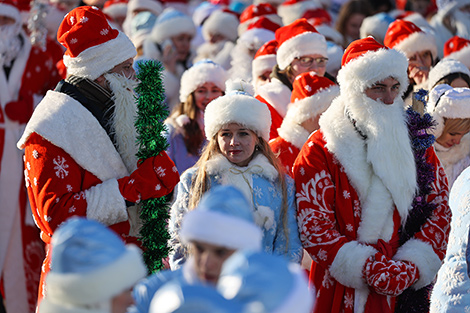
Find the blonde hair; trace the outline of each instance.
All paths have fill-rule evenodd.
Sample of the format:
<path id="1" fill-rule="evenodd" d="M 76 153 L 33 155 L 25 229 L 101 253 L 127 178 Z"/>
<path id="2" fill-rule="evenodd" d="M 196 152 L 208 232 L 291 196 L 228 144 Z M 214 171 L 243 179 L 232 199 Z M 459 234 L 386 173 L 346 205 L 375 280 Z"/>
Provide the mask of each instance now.
<path id="1" fill-rule="evenodd" d="M 463 118 L 465 119 L 459 118 L 450 118 L 448 119 L 444 118 L 444 128 L 442 133 L 441 136 L 446 133 L 452 133 L 457 132 L 468 133 L 470 130 L 470 118 Z"/>
<path id="2" fill-rule="evenodd" d="M 204 148 L 200 158 L 195 166 L 197 169 L 192 178 L 191 186 L 189 192 L 189 210 L 193 210 L 198 204 L 203 194 L 210 189 L 210 181 L 206 169 L 206 162 L 216 155 L 221 153 L 217 140 L 217 133 L 208 143 Z M 287 230 L 287 212 L 288 208 L 287 193 L 287 189 L 285 177 L 285 172 L 284 168 L 272 151 L 267 141 L 258 136 L 256 148 L 251 157 L 255 157 L 259 153 L 265 156 L 269 162 L 276 170 L 278 172 L 279 182 L 282 192 L 281 217 L 284 228 L 285 235 L 288 243 L 289 238 Z"/>

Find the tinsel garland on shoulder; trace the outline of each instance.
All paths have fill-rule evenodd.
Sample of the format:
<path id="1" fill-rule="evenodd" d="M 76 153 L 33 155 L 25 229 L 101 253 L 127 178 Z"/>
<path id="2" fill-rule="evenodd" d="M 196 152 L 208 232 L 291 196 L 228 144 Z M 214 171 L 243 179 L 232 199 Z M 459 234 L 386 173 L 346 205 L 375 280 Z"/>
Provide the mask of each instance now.
<path id="1" fill-rule="evenodd" d="M 426 201 L 427 197 L 432 190 L 431 184 L 434 180 L 434 173 L 435 169 L 433 165 L 428 163 L 426 159 L 426 151 L 435 142 L 435 137 L 428 131 L 431 127 L 435 126 L 435 122 L 430 114 L 417 112 L 411 106 L 406 110 L 407 116 L 407 122 L 416 164 L 418 189 L 417 193 L 412 203 L 412 207 L 406 223 L 400 233 L 400 243 L 403 244 L 417 233 L 429 218 L 437 205 Z M 400 295 L 396 305 L 395 312 L 417 312 L 429 312 L 429 300 L 432 284 L 417 290 L 409 288 Z M 413 95 L 418 102 L 425 106 L 426 102 L 427 91 L 421 89 Z"/>
<path id="2" fill-rule="evenodd" d="M 158 62 L 151 60 L 138 63 L 137 77 L 140 83 L 136 89 L 137 97 L 137 118 L 135 124 L 137 132 L 138 149 L 137 158 L 143 160 L 156 155 L 167 149 L 168 143 L 162 132 L 167 129 L 163 122 L 169 114 L 166 104 L 164 102 L 165 98 L 162 78 L 163 66 Z M 141 218 L 143 225 L 140 231 L 140 235 L 144 250 L 144 260 L 150 274 L 164 268 L 163 260 L 169 255 L 169 249 L 166 243 L 170 237 L 167 230 L 167 222 L 169 219 L 169 214 L 168 197 L 164 197 L 146 200 L 142 202 Z"/>

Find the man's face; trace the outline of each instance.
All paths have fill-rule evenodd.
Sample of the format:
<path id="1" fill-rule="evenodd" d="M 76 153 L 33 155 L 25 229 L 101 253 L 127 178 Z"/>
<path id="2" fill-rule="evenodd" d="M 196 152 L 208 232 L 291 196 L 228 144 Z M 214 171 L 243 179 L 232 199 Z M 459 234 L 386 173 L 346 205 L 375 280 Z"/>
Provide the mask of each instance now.
<path id="1" fill-rule="evenodd" d="M 400 84 L 395 78 L 389 77 L 381 81 L 377 82 L 373 85 L 365 90 L 366 96 L 376 101 L 380 101 L 387 105 L 393 104 L 394 100 L 398 96 L 400 88 Z"/>
<path id="2" fill-rule="evenodd" d="M 120 74 L 125 77 L 131 79 L 135 79 L 135 71 L 133 67 L 133 58 L 130 58 L 125 61 L 115 66 L 110 72 Z"/>

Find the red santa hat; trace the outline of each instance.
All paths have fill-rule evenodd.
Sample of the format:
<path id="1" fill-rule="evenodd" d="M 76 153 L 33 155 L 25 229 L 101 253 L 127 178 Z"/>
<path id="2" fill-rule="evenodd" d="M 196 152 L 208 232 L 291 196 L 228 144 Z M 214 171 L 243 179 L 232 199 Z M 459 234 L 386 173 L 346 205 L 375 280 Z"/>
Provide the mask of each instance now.
<path id="1" fill-rule="evenodd" d="M 302 17 L 307 10 L 316 9 L 322 7 L 320 3 L 316 0 L 287 0 L 278 7 L 278 15 L 282 17 L 282 22 L 286 25 L 293 23 L 296 20 Z"/>
<path id="2" fill-rule="evenodd" d="M 255 55 L 254 59 L 252 62 L 252 71 L 253 81 L 257 80 L 257 77 L 261 75 L 265 72 L 272 69 L 277 64 L 276 59 L 277 42 L 274 40 L 270 40 L 272 41 L 267 42 L 259 49 Z"/>
<path id="3" fill-rule="evenodd" d="M 325 37 L 318 32 L 313 26 L 308 23 L 306 19 L 299 19 L 293 23 L 278 29 L 275 34 L 278 43 L 277 60 L 280 70 L 284 70 L 295 58 L 307 55 L 318 54 L 327 57 L 327 46 Z"/>
<path id="4" fill-rule="evenodd" d="M 434 60 L 437 56 L 437 47 L 434 36 L 433 34 L 425 32 L 413 23 L 409 21 L 401 20 L 396 20 L 389 25 L 389 26 L 384 39 L 384 45 L 390 48 L 405 52 L 404 53 L 409 57 L 418 52 L 427 50 L 431 51 Z"/>
<path id="5" fill-rule="evenodd" d="M 470 119 L 470 88 L 453 88 L 446 84 L 441 84 L 432 89 L 429 94 L 428 104 L 426 108 L 428 113 L 432 115 L 435 120 L 436 120 L 437 124 L 432 131 L 434 136 L 438 138 L 442 135 L 444 128 L 444 118 L 453 119 Z"/>
<path id="6" fill-rule="evenodd" d="M 444 57 L 458 60 L 470 69 L 470 40 L 461 37 L 455 36 L 447 41 L 444 46 Z"/>
<path id="7" fill-rule="evenodd" d="M 21 21 L 20 12 L 16 5 L 10 0 L 0 0 L 0 14 L 1 16 L 5 16 L 11 18 L 15 20 L 15 23 L 20 23 Z"/>
<path id="8" fill-rule="evenodd" d="M 259 3 L 261 4 L 253 5 L 255 4 L 249 6 L 244 10 L 240 16 L 240 24 L 238 28 L 238 33 L 240 37 L 246 30 L 250 24 L 254 22 L 258 19 L 263 16 L 269 19 L 276 24 L 281 25 L 282 23 L 281 17 L 277 13 L 276 9 L 271 4 L 267 3 Z"/>
<path id="9" fill-rule="evenodd" d="M 244 42 L 247 48 L 258 50 L 263 44 L 267 42 L 275 39 L 275 31 L 281 27 L 277 24 L 265 17 L 260 17 L 259 19 L 249 25 L 246 31 L 240 36 L 239 41 Z"/>
<path id="10" fill-rule="evenodd" d="M 57 35 L 57 39 L 66 49 L 63 60 L 69 74 L 87 78 L 94 80 L 104 73 L 112 69 L 117 65 L 127 60 L 136 56 L 136 50 L 130 39 L 124 34 L 113 28 L 109 25 L 103 12 L 96 7 L 85 6 L 74 9 L 66 15 L 59 28 Z"/>
<path id="11" fill-rule="evenodd" d="M 380 44 L 373 37 L 367 37 L 352 42 L 344 52 L 342 60 L 342 66 L 338 73 L 337 80 L 338 81 L 342 92 L 357 94 L 362 94 L 365 90 L 374 84 L 387 78 L 392 77 L 400 83 L 400 94 L 403 94 L 408 85 L 408 78 L 407 74 L 408 60 L 403 52 L 388 48 Z"/>
<path id="12" fill-rule="evenodd" d="M 105 14 L 110 16 L 114 19 L 121 17 L 125 17 L 127 14 L 128 4 L 128 0 L 107 0 L 104 4 L 103 10 L 102 10 Z"/>
<path id="13" fill-rule="evenodd" d="M 238 36 L 238 31 L 239 21 L 236 13 L 232 12 L 228 10 L 224 9 L 224 10 L 215 11 L 207 18 L 202 27 L 202 31 L 204 39 L 208 42 L 211 34 L 219 34 L 223 36 L 229 40 L 235 42 Z"/>

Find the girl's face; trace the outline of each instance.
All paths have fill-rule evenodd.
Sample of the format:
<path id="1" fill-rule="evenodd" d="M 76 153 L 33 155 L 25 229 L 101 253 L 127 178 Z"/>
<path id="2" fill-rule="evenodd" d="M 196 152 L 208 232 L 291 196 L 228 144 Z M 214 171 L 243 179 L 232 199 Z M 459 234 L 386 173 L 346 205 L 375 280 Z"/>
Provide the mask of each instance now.
<path id="1" fill-rule="evenodd" d="M 358 13 L 353 13 L 349 18 L 345 26 L 345 35 L 352 39 L 353 40 L 359 39 L 360 37 L 360 28 L 362 24 L 362 23 L 366 16 L 362 14 Z"/>
<path id="2" fill-rule="evenodd" d="M 255 133 L 245 127 L 235 123 L 231 123 L 222 127 L 217 134 L 217 140 L 221 153 L 232 163 L 240 167 L 247 166 L 252 159 L 258 139 Z"/>
<path id="3" fill-rule="evenodd" d="M 465 80 L 460 77 L 458 77 L 452 81 L 450 85 L 454 88 L 468 88 L 470 87 Z"/>
<path id="4" fill-rule="evenodd" d="M 202 111 L 204 111 L 207 105 L 213 100 L 218 97 L 223 95 L 223 91 L 213 83 L 211 82 L 207 82 L 202 85 L 201 85 L 193 92 L 194 94 L 195 103 L 198 109 Z"/>
<path id="5" fill-rule="evenodd" d="M 217 283 L 221 270 L 222 266 L 226 259 L 232 255 L 236 250 L 220 246 L 198 241 L 191 241 L 192 249 L 192 255 L 195 261 L 196 274 L 201 281 L 207 282 L 215 285 Z"/>
<path id="6" fill-rule="evenodd" d="M 182 62 L 186 60 L 190 53 L 190 49 L 192 37 L 192 35 L 183 33 L 183 34 L 178 35 L 171 38 L 173 44 L 177 54 L 177 60 Z"/>
<path id="7" fill-rule="evenodd" d="M 442 135 L 438 138 L 435 141 L 444 147 L 447 148 L 453 147 L 452 146 L 460 144 L 460 142 L 462 138 L 466 133 L 462 132 L 454 132 L 450 133 L 446 131 L 444 131 Z"/>

